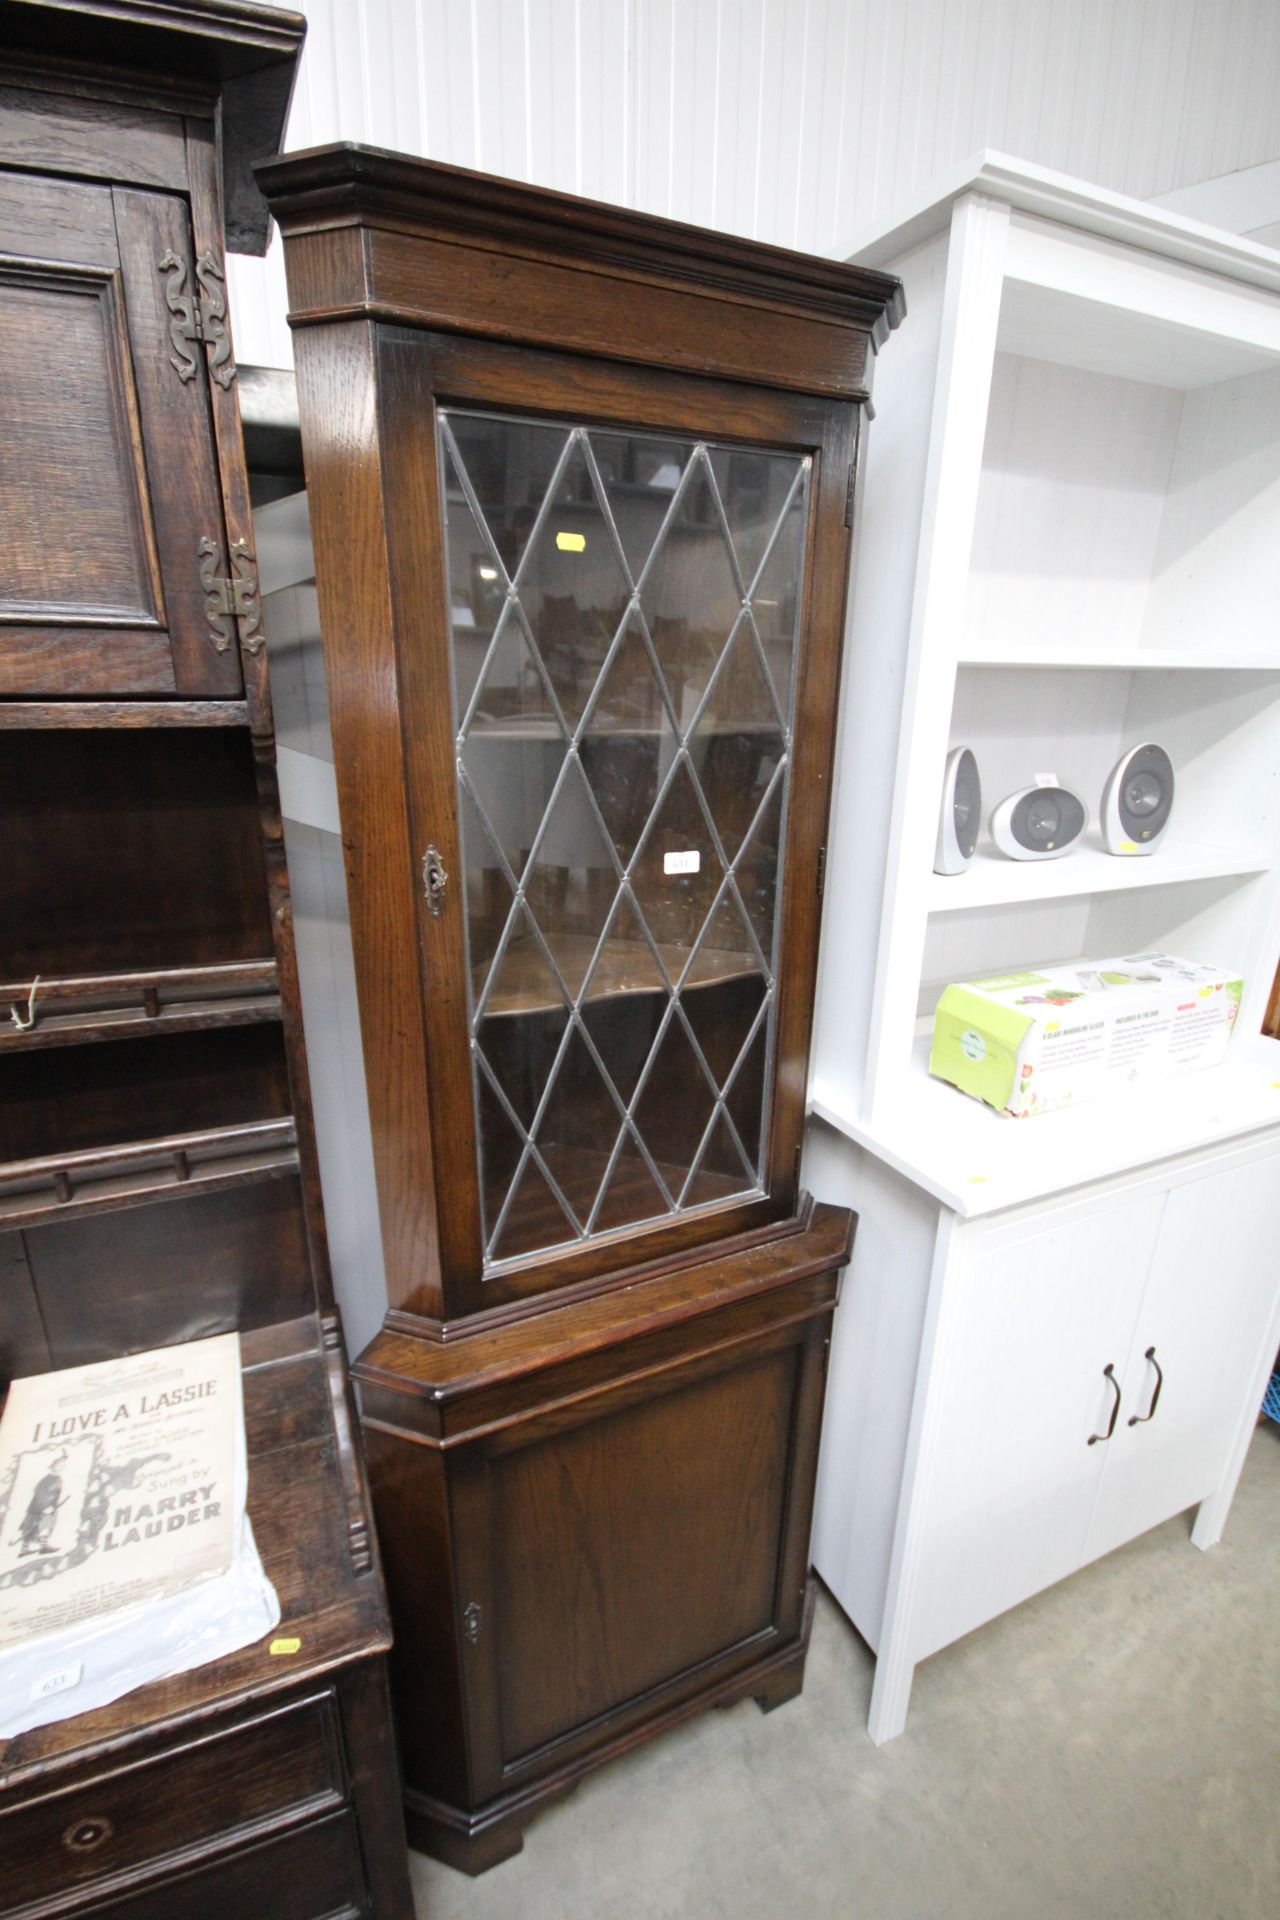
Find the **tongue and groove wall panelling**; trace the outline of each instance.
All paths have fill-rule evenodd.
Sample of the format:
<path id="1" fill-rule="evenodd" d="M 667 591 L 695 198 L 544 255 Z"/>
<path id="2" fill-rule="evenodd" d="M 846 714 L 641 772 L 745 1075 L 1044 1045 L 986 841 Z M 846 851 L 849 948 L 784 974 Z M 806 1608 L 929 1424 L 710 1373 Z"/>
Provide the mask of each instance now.
<path id="1" fill-rule="evenodd" d="M 841 254 L 852 236 L 981 147 L 993 147 L 1144 199 L 1280 158 L 1280 17 L 1270 0 L 871 0 L 298 0 L 310 26 L 286 144 L 293 149 L 340 138 L 366 141 L 808 250 Z M 246 363 L 291 365 L 279 245 L 264 260 L 237 258 L 230 264 L 238 351 Z"/>

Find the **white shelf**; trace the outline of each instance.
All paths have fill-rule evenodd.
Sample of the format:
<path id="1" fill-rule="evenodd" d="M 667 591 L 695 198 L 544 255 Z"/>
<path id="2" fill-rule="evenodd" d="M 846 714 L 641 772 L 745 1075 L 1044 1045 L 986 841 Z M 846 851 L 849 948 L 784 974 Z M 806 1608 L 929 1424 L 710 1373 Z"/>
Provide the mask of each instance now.
<path id="1" fill-rule="evenodd" d="M 1079 848 L 1054 860 L 1020 862 L 1005 857 L 987 845 L 980 845 L 968 869 L 960 875 L 929 875 L 926 906 L 930 914 L 1075 897 L 1225 877 L 1243 877 L 1269 871 L 1274 863 L 1267 849 L 1256 846 L 1184 843 L 1160 849 L 1148 856 L 1116 857 L 1105 853 L 1094 831 Z"/>
<path id="2" fill-rule="evenodd" d="M 1236 1034 L 1222 1066 L 1137 1088 L 1097 1101 L 1019 1121 L 997 1113 L 927 1073 L 928 1038 L 918 1042 L 900 1096 L 873 1125 L 846 1110 L 839 1093 L 817 1078 L 811 1091 L 810 1111 L 859 1145 L 870 1150 L 963 1217 L 979 1217 L 1280 1124 L 1280 1042 Z"/>
<path id="3" fill-rule="evenodd" d="M 1280 651 L 1267 654 L 1256 650 L 1224 651 L 1217 649 L 1130 647 L 1101 644 L 1096 646 L 1053 646 L 1035 649 L 1002 649 L 998 646 L 965 649 L 958 657 L 958 666 L 1001 668 L 1067 668 L 1121 671 L 1149 670 L 1252 671 L 1280 673 Z"/>
<path id="4" fill-rule="evenodd" d="M 899 258 L 947 228 L 956 202 L 972 193 L 990 195 L 1023 213 L 1063 222 L 1081 233 L 1132 246 L 1249 285 L 1280 292 L 1280 259 L 1276 250 L 1145 201 L 1125 196 L 993 149 L 983 149 L 927 189 L 904 211 L 860 232 L 848 253 L 863 265 L 892 268 Z"/>

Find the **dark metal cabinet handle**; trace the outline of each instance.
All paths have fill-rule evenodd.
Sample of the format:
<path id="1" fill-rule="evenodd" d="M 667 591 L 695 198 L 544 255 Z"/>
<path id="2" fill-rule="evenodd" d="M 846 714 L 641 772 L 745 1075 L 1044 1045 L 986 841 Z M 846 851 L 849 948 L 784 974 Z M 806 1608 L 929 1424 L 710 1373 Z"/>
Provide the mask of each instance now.
<path id="1" fill-rule="evenodd" d="M 1156 1385 L 1147 1414 L 1143 1416 L 1131 1416 L 1128 1422 L 1130 1427 L 1150 1421 L 1156 1413 L 1163 1385 L 1163 1372 L 1155 1357 L 1156 1349 L 1153 1345 L 1146 1350 L 1145 1358 L 1154 1369 L 1156 1376 Z"/>
<path id="2" fill-rule="evenodd" d="M 1094 1433 L 1089 1436 L 1087 1444 L 1091 1446 L 1099 1442 L 1108 1441 L 1114 1433 L 1121 1405 L 1121 1390 L 1115 1375 L 1114 1364 L 1110 1363 L 1104 1368 L 1104 1378 L 1108 1380 L 1114 1391 L 1115 1397 L 1107 1430 L 1103 1433 Z"/>

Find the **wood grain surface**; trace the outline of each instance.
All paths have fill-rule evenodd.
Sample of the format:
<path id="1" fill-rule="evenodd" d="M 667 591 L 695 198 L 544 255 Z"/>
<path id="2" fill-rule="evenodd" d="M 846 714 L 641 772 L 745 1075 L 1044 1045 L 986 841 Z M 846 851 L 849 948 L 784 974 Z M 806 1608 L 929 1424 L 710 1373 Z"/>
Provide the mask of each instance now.
<path id="1" fill-rule="evenodd" d="M 888 278 L 417 160 L 347 147 L 277 159 L 258 173 L 283 230 L 389 1298 L 388 1322 L 355 1367 L 397 1636 L 393 1659 L 411 1837 L 466 1872 L 482 1872 L 518 1849 L 527 1816 L 593 1767 L 708 1704 L 749 1694 L 774 1707 L 800 1690 L 811 1602 L 807 1556 L 830 1320 L 853 1225 L 846 1210 L 814 1207 L 797 1185 L 859 427 L 872 350 L 901 316 L 900 289 Z M 614 1041 L 640 1058 L 657 960 L 611 935 L 594 982 L 586 977 L 615 870 L 568 844 L 543 857 L 545 834 L 468 873 L 457 774 L 469 737 L 454 702 L 451 513 L 467 500 L 456 470 L 444 491 L 437 426 L 442 409 L 631 437 L 782 454 L 809 486 L 793 701 L 793 769 L 776 868 L 781 884 L 770 1050 L 736 1090 L 724 1079 L 768 990 L 749 937 L 707 940 L 684 1010 L 741 1123 L 765 1110 L 763 1176 L 709 1153 L 714 1128 L 676 1077 L 627 1087 L 661 1173 L 678 1192 L 703 1145 L 687 1211 L 644 1220 L 642 1155 L 628 1163 L 617 1215 L 571 1233 L 549 1186 L 505 1241 L 494 1217 L 521 1153 L 500 1143 L 514 1113 L 553 1179 L 585 1219 L 619 1122 L 581 1061 L 552 1088 L 545 1074 L 576 1011 L 636 1027 Z M 541 748 L 521 722 L 519 685 L 484 686 L 482 750 L 522 754 L 536 784 Z M 672 966 L 701 921 L 692 892 L 667 902 L 657 957 Z M 759 764 L 759 711 L 744 708 L 739 753 L 704 753 L 708 782 Z M 572 705 L 595 656 L 546 669 Z M 493 585 L 487 627 L 469 605 L 477 645 L 496 630 L 502 586 Z M 576 599 L 560 600 L 572 654 Z"/>
<path id="2" fill-rule="evenodd" d="M 0 1911 L 152 1920 L 270 1911 L 275 1920 L 412 1920 L 385 1664 L 390 1628 L 328 1266 L 306 1071 L 265 651 L 247 623 L 210 623 L 199 559 L 224 572 L 232 540 L 252 556 L 252 527 L 235 385 L 211 381 L 206 344 L 174 339 L 169 290 L 193 296 L 196 257 L 223 262 L 222 193 L 236 210 L 238 238 L 264 245 L 267 219 L 248 166 L 277 141 L 304 25 L 296 15 L 233 3 L 204 10 L 132 0 L 44 6 L 0 0 L 0 311 L 7 415 L 0 469 L 0 887 L 6 906 L 0 937 L 0 1392 L 12 1378 L 238 1329 L 242 1339 L 251 1523 L 283 1612 L 279 1636 L 0 1744 Z"/>

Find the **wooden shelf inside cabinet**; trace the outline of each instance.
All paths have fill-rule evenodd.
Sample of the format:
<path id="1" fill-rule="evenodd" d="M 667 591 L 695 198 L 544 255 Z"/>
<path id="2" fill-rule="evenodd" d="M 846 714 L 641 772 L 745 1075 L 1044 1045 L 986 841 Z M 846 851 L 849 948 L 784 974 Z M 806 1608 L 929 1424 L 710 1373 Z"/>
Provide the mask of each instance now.
<path id="1" fill-rule="evenodd" d="M 265 961 L 148 970 L 0 983 L 0 1009 L 9 1008 L 8 1022 L 0 1027 L 0 1052 L 87 1042 L 136 1035 L 235 1026 L 282 1019 L 276 963 Z"/>
<path id="2" fill-rule="evenodd" d="M 248 706 L 243 700 L 121 701 L 41 701 L 9 700 L 0 702 L 0 730 L 79 730 L 209 727 L 219 728 L 248 726 Z"/>
<path id="3" fill-rule="evenodd" d="M 543 720 L 527 721 L 477 714 L 470 724 L 467 737 L 471 741 L 564 744 L 564 733 L 554 722 Z M 588 725 L 584 743 L 606 739 L 639 739 L 670 738 L 670 723 L 654 721 L 630 721 L 612 718 Z M 776 722 L 712 721 L 705 719 L 696 729 L 698 739 L 725 738 L 766 739 L 782 731 Z"/>
<path id="4" fill-rule="evenodd" d="M 298 1168 L 297 1135 L 294 1121 L 290 1118 L 198 1130 L 65 1154 L 53 1154 L 0 1166 L 0 1227 L 30 1226 L 49 1219 L 202 1189 L 235 1185 Z"/>
<path id="5" fill-rule="evenodd" d="M 540 947 L 531 940 L 511 943 L 501 964 L 498 983 L 483 1006 L 484 1018 L 559 1010 L 564 1004 L 554 985 Z M 650 948 L 641 941 L 607 940 L 590 975 L 589 1001 L 627 995 L 664 993 Z M 672 981 L 679 981 L 687 962 L 684 990 L 759 974 L 758 965 L 749 953 L 700 948 L 690 962 L 688 948 L 657 942 L 657 954 Z M 591 935 L 548 934 L 548 946 L 571 997 L 576 999 L 584 987 L 598 943 Z M 478 1001 L 491 963 L 486 961 L 473 968 L 473 987 Z"/>

